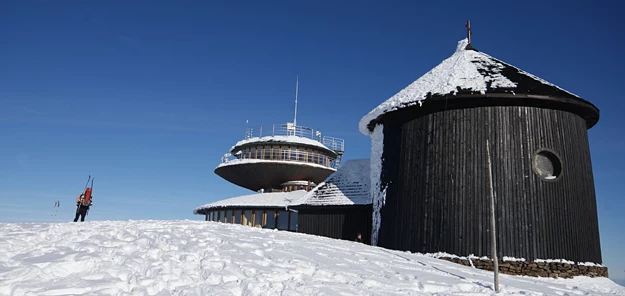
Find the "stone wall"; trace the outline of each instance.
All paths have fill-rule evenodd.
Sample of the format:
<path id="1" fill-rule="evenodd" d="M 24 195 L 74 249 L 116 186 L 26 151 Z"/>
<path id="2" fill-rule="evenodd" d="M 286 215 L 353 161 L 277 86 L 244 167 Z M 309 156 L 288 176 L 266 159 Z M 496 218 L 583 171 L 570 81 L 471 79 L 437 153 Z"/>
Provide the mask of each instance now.
<path id="1" fill-rule="evenodd" d="M 608 277 L 608 272 L 607 267 L 599 266 L 589 266 L 576 264 L 556 262 L 536 262 L 514 261 L 499 261 L 499 272 L 504 274 L 533 276 L 538 277 L 567 278 L 571 278 L 575 276 L 604 277 Z M 475 268 L 493 271 L 494 267 L 492 260 L 489 259 L 477 258 L 441 257 L 437 258 L 467 266 L 474 266 Z"/>

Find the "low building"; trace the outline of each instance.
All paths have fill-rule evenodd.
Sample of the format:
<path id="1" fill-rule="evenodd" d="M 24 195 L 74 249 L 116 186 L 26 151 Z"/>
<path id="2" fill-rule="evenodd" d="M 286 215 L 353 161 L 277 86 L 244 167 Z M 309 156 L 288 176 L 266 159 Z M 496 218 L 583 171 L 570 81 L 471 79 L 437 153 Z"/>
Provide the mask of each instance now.
<path id="1" fill-rule="evenodd" d="M 359 232 L 362 236 L 363 242 L 368 243 L 370 238 L 372 213 L 371 209 L 369 159 L 349 160 L 341 164 L 341 157 L 343 153 L 343 139 L 322 136 L 320 132 L 308 128 L 287 124 L 268 128 L 248 129 L 244 140 L 237 143 L 224 157 L 221 164 L 215 169 L 215 173 L 235 184 L 258 192 L 257 193 L 223 200 L 197 207 L 193 214 L 205 215 L 205 220 L 312 234 L 347 240 L 354 240 Z"/>

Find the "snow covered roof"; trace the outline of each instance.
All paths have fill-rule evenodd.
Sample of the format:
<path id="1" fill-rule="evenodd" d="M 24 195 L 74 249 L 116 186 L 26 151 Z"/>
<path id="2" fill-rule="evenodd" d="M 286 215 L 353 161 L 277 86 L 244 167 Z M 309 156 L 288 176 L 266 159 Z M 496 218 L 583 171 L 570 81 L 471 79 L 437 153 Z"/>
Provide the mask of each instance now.
<path id="1" fill-rule="evenodd" d="M 370 159 L 359 159 L 357 160 L 349 160 L 345 161 L 338 171 L 332 174 L 328 179 L 317 186 L 306 195 L 304 200 L 300 201 L 300 205 L 358 205 L 371 204 L 370 191 L 370 183 L 371 179 L 369 174 L 370 170 Z"/>
<path id="2" fill-rule="evenodd" d="M 470 94 L 503 93 L 511 95 L 530 94 L 576 99 L 581 100 L 578 96 L 533 75 L 476 50 L 469 44 L 467 38 L 459 41 L 455 53 L 418 79 L 374 109 L 362 118 L 359 123 L 359 130 L 366 135 L 372 134 L 368 127 L 369 123 L 384 114 L 418 104 L 420 107 L 427 98 L 443 97 L 447 95 Z"/>
<path id="3" fill-rule="evenodd" d="M 236 197 L 215 202 L 203 205 L 198 207 L 194 210 L 194 214 L 198 214 L 198 211 L 205 209 L 223 207 L 245 206 L 264 207 L 284 207 L 292 204 L 294 200 L 299 200 L 309 192 L 302 190 L 297 191 L 285 192 L 276 192 L 260 193 Z"/>
<path id="4" fill-rule="evenodd" d="M 301 205 L 363 205 L 372 203 L 369 196 L 370 187 L 369 164 L 369 159 L 359 159 L 357 160 L 346 160 L 337 171 L 309 192 L 302 191 L 261 193 L 231 198 L 203 205 L 198 207 L 194 210 L 194 214 L 200 214 L 199 212 L 209 208 L 224 207 L 246 206 L 255 207 L 281 207 Z"/>
<path id="5" fill-rule="evenodd" d="M 218 165 L 217 168 L 225 166 L 245 164 L 256 163 L 278 163 L 291 162 L 298 165 L 313 167 L 321 168 L 329 170 L 337 170 L 332 167 L 328 167 L 320 164 L 304 162 L 300 161 L 275 160 L 255 159 L 233 159 L 226 162 L 223 162 Z"/>
<path id="6" fill-rule="evenodd" d="M 318 148 L 332 153 L 334 154 L 334 152 L 320 142 L 315 140 L 303 137 L 295 136 L 267 136 L 263 137 L 255 137 L 242 140 L 238 142 L 231 148 L 230 153 L 242 146 L 254 143 L 261 143 L 265 142 L 271 144 L 275 143 L 280 144 L 296 144 Z"/>

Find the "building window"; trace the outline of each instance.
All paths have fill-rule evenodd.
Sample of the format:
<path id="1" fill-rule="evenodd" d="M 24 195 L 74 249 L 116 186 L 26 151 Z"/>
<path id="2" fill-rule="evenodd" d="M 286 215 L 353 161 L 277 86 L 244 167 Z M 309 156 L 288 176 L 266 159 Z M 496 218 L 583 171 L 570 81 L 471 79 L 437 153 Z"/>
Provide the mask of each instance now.
<path id="1" fill-rule="evenodd" d="M 541 178 L 545 180 L 555 180 L 562 175 L 562 164 L 560 159 L 558 155 L 553 151 L 547 149 L 543 149 L 536 152 L 534 156 L 532 162 L 532 167 L 535 173 Z"/>
<path id="2" fill-rule="evenodd" d="M 233 223 L 236 224 L 241 224 L 241 212 L 242 214 L 241 210 L 235 210 L 234 212 L 233 219 Z"/>
<path id="3" fill-rule="evenodd" d="M 271 156 L 271 148 L 269 147 L 264 147 L 264 155 L 263 159 L 268 160 L 270 160 Z"/>
<path id="4" fill-rule="evenodd" d="M 253 211 L 251 210 L 246 210 L 244 211 L 243 220 L 243 224 L 249 226 L 253 226 L 253 222 L 252 218 Z"/>
<path id="5" fill-rule="evenodd" d="M 304 152 L 302 150 L 298 149 L 296 153 L 297 153 L 298 157 L 297 160 L 300 161 L 304 161 Z"/>
<path id="6" fill-rule="evenodd" d="M 277 220 L 277 224 L 276 228 L 277 228 L 280 230 L 288 230 L 289 224 L 289 215 L 288 211 L 279 211 L 278 214 Z"/>
<path id="7" fill-rule="evenodd" d="M 289 160 L 289 153 L 288 149 L 283 149 L 282 152 L 282 158 L 280 159 L 285 160 Z"/>
<path id="8" fill-rule="evenodd" d="M 279 147 L 273 147 L 272 150 L 272 159 L 274 160 L 278 160 L 280 157 L 280 152 Z"/>
<path id="9" fill-rule="evenodd" d="M 290 217 L 289 230 L 297 232 L 298 230 L 298 213 L 296 212 L 290 212 Z"/>
<path id="10" fill-rule="evenodd" d="M 290 151 L 290 156 L 289 160 L 293 160 L 293 161 L 297 160 L 297 156 L 296 149 L 295 151 L 294 149 Z"/>
<path id="11" fill-rule="evenodd" d="M 264 226 L 263 224 L 263 228 L 275 229 L 275 212 L 273 211 L 266 211 L 266 220 Z"/>
<path id="12" fill-rule="evenodd" d="M 225 213 L 225 218 L 224 222 L 227 223 L 232 223 L 232 210 L 226 210 Z"/>
<path id="13" fill-rule="evenodd" d="M 253 213 L 253 223 L 254 227 L 262 227 L 263 225 L 263 211 L 261 210 L 255 210 Z"/>

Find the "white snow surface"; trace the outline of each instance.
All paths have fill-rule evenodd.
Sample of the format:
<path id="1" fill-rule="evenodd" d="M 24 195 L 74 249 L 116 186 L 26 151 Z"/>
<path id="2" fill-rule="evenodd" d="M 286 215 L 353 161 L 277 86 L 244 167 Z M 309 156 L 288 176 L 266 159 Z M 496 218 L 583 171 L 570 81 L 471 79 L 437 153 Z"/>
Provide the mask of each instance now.
<path id="1" fill-rule="evenodd" d="M 424 254 L 425 256 L 433 258 L 444 258 L 442 257 L 449 258 L 458 258 L 468 260 L 466 259 L 470 259 L 490 260 L 487 256 L 478 257 L 474 255 L 464 256 L 460 256 L 443 252 L 437 252 L 435 253 L 428 253 Z"/>
<path id="2" fill-rule="evenodd" d="M 594 266 L 605 267 L 601 264 L 599 264 L 591 262 L 581 262 L 579 263 L 578 264 L 578 265 L 587 266 Z"/>
<path id="3" fill-rule="evenodd" d="M 333 151 L 327 147 L 320 142 L 315 140 L 303 137 L 295 136 L 266 136 L 264 137 L 255 137 L 247 139 L 242 140 L 238 142 L 232 147 L 230 153 L 236 147 L 246 144 L 253 143 L 260 143 L 267 144 L 264 142 L 270 142 L 270 143 L 274 142 L 279 144 L 284 143 L 291 143 L 302 144 L 317 147 L 323 150 L 328 151 Z"/>
<path id="4" fill-rule="evenodd" d="M 418 104 L 420 107 L 429 94 L 436 95 L 457 94 L 458 88 L 484 94 L 489 90 L 497 89 L 499 92 L 504 91 L 514 95 L 517 84 L 501 74 L 501 70 L 506 66 L 517 69 L 519 73 L 547 85 L 557 88 L 570 94 L 575 95 L 544 80 L 508 64 L 504 64 L 500 61 L 482 52 L 465 49 L 468 44 L 467 38 L 459 41 L 454 54 L 393 96 L 375 108 L 362 118 L 359 123 L 359 130 L 366 135 L 370 135 L 367 125 L 382 114 Z M 483 75 L 477 70 L 486 70 L 490 75 Z"/>
<path id="5" fill-rule="evenodd" d="M 502 260 L 504 261 L 517 262 L 524 262 L 527 260 L 524 258 L 518 258 L 506 256 L 504 256 Z"/>
<path id="6" fill-rule="evenodd" d="M 569 260 L 563 259 L 536 259 L 535 262 L 555 263 L 562 263 L 575 264 L 575 262 Z"/>
<path id="7" fill-rule="evenodd" d="M 494 293 L 492 273 L 417 254 L 388 250 L 350 241 L 335 240 L 323 237 L 213 222 L 195 221 L 90 221 L 81 223 L 0 224 L 0 295 L 222 295 L 528 295 L 625 295 L 625 289 L 606 278 L 576 277 L 572 279 L 558 279 L 500 275 L 500 294 Z"/>
<path id="8" fill-rule="evenodd" d="M 193 213 L 197 215 L 199 210 L 207 208 L 215 208 L 231 206 L 243 206 L 266 207 L 285 207 L 291 205 L 295 202 L 300 200 L 300 199 L 308 194 L 308 192 L 304 190 L 297 190 L 299 191 L 283 192 L 274 192 L 260 193 L 236 197 L 218 201 L 200 206 L 195 209 Z"/>

